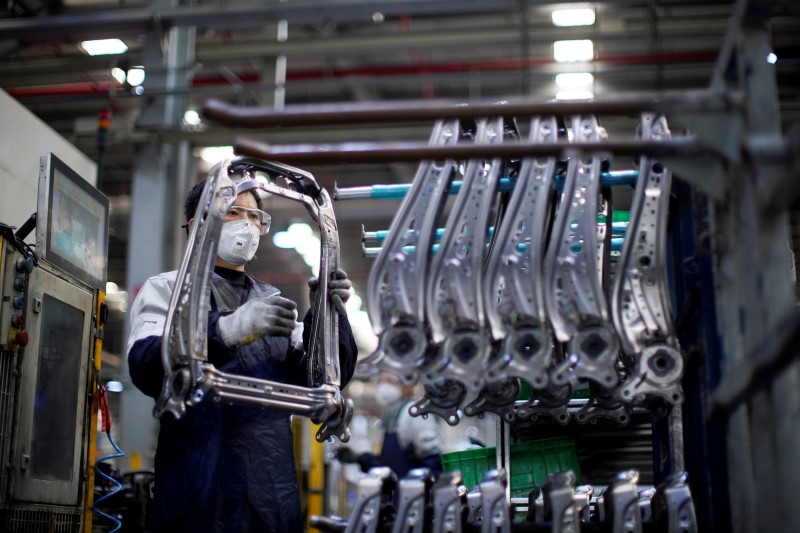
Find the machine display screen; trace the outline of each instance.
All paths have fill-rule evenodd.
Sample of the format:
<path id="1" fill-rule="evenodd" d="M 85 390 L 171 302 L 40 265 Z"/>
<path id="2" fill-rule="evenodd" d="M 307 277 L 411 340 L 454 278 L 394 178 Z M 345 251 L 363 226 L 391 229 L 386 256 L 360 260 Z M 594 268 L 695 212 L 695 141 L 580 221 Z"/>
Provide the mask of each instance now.
<path id="1" fill-rule="evenodd" d="M 40 251 L 39 236 L 46 246 L 42 257 L 95 288 L 103 288 L 106 280 L 108 233 L 108 199 L 65 164 L 50 153 L 45 178 L 40 180 L 40 203 L 39 216 L 45 215 L 46 221 L 46 235 L 37 235 L 37 247 Z M 41 208 L 46 200 L 46 212 Z"/>
<path id="2" fill-rule="evenodd" d="M 33 478 L 51 481 L 71 481 L 74 463 L 75 434 L 77 423 L 77 404 L 79 396 L 79 379 L 84 318 L 84 312 L 49 295 L 44 293 L 42 312 L 41 336 L 38 357 L 38 372 L 35 391 L 33 431 L 30 455 L 31 474 Z"/>

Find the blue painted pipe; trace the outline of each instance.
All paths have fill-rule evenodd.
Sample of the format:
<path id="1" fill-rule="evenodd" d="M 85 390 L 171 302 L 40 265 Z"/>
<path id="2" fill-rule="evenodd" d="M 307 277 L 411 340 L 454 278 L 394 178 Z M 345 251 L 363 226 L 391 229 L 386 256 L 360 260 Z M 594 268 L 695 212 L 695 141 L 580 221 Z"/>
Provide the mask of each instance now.
<path id="1" fill-rule="evenodd" d="M 334 189 L 334 200 L 361 199 L 390 200 L 401 200 L 411 188 L 411 184 L 394 184 L 390 185 L 379 185 Z M 601 186 L 635 186 L 638 176 L 638 170 L 627 170 L 625 171 L 612 171 L 601 174 Z M 515 180 L 508 178 L 501 178 L 499 185 L 500 192 L 509 192 L 513 190 Z M 454 181 L 448 194 L 453 195 L 457 194 L 462 185 L 463 181 Z M 556 176 L 556 185 L 557 189 L 563 182 L 563 176 Z"/>
<path id="2" fill-rule="evenodd" d="M 375 230 L 377 231 L 365 232 L 363 234 L 363 241 L 376 242 L 380 243 L 386 240 L 390 234 L 390 230 Z M 628 226 L 628 222 L 612 222 L 612 238 L 617 237 L 622 238 Z M 443 237 L 445 230 L 444 228 L 437 228 L 435 235 L 435 240 L 438 241 Z M 494 231 L 494 227 L 489 227 L 489 235 L 491 236 Z"/>
<path id="3" fill-rule="evenodd" d="M 611 238 L 611 251 L 617 252 L 621 251 L 624 241 L 621 237 Z M 380 247 L 364 247 L 364 252 L 365 256 L 372 257 L 377 256 L 381 249 Z M 431 254 L 435 255 L 438 251 L 440 244 L 432 244 Z M 410 253 L 415 250 L 415 246 L 407 246 L 403 248 L 406 253 Z M 522 243 L 518 245 L 519 252 L 527 249 L 527 243 Z"/>

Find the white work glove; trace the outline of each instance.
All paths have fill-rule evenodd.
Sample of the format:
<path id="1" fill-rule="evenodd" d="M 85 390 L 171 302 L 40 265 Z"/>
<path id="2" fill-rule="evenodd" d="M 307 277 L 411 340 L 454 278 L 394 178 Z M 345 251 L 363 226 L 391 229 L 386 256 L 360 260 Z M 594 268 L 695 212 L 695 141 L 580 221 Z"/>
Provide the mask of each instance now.
<path id="1" fill-rule="evenodd" d="M 225 344 L 230 347 L 249 344 L 266 335 L 280 337 L 290 337 L 295 324 L 296 316 L 296 304 L 292 301 L 275 294 L 271 296 L 249 300 L 231 314 L 220 317 L 218 323 L 219 334 Z"/>
<path id="2" fill-rule="evenodd" d="M 328 284 L 328 293 L 331 301 L 339 313 L 345 313 L 345 305 L 351 295 L 352 282 L 347 277 L 346 272 L 341 269 L 337 268 L 334 272 L 331 280 Z M 308 280 L 308 285 L 310 289 L 310 300 L 313 302 L 315 298 L 315 293 L 319 285 L 319 281 L 317 277 L 313 277 Z"/>

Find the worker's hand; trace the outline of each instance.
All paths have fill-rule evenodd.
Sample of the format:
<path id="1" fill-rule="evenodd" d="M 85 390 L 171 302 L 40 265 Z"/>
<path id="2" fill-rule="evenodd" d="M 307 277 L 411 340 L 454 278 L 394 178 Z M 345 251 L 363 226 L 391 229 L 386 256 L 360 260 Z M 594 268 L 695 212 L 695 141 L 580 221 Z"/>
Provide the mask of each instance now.
<path id="1" fill-rule="evenodd" d="M 346 272 L 337 268 L 334 272 L 331 280 L 328 285 L 328 293 L 331 301 L 339 313 L 345 313 L 345 305 L 351 295 L 352 282 L 348 279 Z M 310 293 L 310 301 L 314 301 L 316 291 L 319 285 L 319 281 L 317 277 L 311 277 L 308 282 Z"/>
<path id="2" fill-rule="evenodd" d="M 358 461 L 359 455 L 350 448 L 346 446 L 339 446 L 334 452 L 334 457 L 339 461 L 343 463 L 354 463 Z"/>
<path id="3" fill-rule="evenodd" d="M 295 324 L 296 316 L 296 303 L 276 294 L 268 297 L 258 298 L 248 301 L 231 314 L 220 317 L 218 323 L 219 333 L 224 343 L 230 347 L 237 345 L 246 345 L 266 335 L 280 337 L 290 337 Z"/>

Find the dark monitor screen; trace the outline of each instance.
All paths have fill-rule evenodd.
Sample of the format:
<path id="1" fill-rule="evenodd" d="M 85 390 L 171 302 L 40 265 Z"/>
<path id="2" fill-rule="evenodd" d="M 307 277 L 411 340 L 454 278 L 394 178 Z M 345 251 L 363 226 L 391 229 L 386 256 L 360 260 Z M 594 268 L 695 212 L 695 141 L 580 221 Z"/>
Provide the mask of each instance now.
<path id="1" fill-rule="evenodd" d="M 96 289 L 104 289 L 107 271 L 108 224 L 109 202 L 105 196 L 54 155 L 51 153 L 40 158 L 39 201 L 37 216 L 37 251 L 41 257 Z"/>

